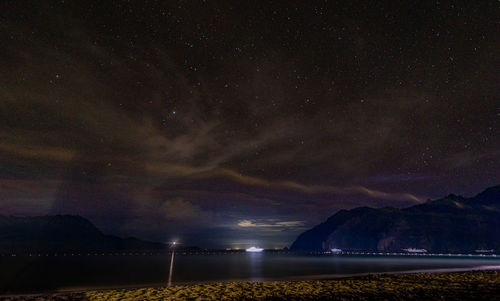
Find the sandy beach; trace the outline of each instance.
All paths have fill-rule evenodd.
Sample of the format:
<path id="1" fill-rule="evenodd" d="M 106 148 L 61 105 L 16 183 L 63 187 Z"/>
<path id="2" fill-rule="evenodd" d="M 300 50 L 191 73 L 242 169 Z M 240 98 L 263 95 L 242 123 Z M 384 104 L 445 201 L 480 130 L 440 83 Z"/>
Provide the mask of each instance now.
<path id="1" fill-rule="evenodd" d="M 500 298 L 500 271 L 496 270 L 488 271 L 479 271 L 440 273 L 384 274 L 329 280 L 280 281 L 260 282 L 233 282 L 149 288 L 126 289 L 98 291 L 94 290 L 82 292 L 29 295 L 1 296 L 0 301 L 57 300 L 89 300 L 93 301 L 104 300 L 494 300 Z"/>

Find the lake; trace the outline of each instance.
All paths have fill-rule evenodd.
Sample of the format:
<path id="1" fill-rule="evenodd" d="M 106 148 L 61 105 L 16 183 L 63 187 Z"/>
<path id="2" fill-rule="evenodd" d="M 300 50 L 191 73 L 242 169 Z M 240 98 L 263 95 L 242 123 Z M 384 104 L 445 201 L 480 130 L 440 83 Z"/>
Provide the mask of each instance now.
<path id="1" fill-rule="evenodd" d="M 222 281 L 243 281 L 321 279 L 376 273 L 419 271 L 429 271 L 473 269 L 500 268 L 500 257 L 460 256 L 362 256 L 310 255 L 267 253 L 236 253 L 225 253 L 208 254 L 188 254 L 176 253 L 172 273 L 172 285 L 179 284 Z M 0 257 L 0 294 L 23 293 L 54 291 L 150 286 L 163 286 L 167 284 L 171 258 L 169 254 L 155 255 L 125 255 L 71 256 L 66 256 L 31 257 L 25 256 L 9 257 Z"/>

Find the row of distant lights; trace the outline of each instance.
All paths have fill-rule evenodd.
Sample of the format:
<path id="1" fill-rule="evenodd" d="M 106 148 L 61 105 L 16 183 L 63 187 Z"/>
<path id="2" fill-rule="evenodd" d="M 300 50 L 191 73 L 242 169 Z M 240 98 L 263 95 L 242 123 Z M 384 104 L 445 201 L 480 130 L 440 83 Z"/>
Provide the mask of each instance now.
<path id="1" fill-rule="evenodd" d="M 497 254 L 454 254 L 450 253 L 446 254 L 438 253 L 440 254 L 432 253 L 394 253 L 360 252 L 319 252 L 315 254 L 323 254 L 346 255 L 358 255 L 393 256 L 447 256 L 470 257 L 474 256 L 487 257 L 497 257 Z M 163 253 L 142 252 L 144 253 L 91 253 L 83 254 L 83 256 L 133 256 L 160 255 Z M 53 257 L 62 256 L 64 257 L 69 256 L 82 256 L 82 253 L 66 253 L 60 254 L 56 253 L 52 254 L 40 254 L 42 253 L 34 254 L 31 253 L 27 255 L 30 257 L 42 257 L 55 256 Z M 17 256 L 16 252 L 11 254 L 0 254 L 1 257 L 8 256 L 15 257 Z M 207 252 L 197 252 L 194 254 L 203 254 Z M 224 254 L 235 254 L 232 252 L 224 252 Z M 189 254 L 184 252 L 183 254 Z"/>
<path id="2" fill-rule="evenodd" d="M 52 254 L 31 254 L 31 253 L 26 256 L 33 257 L 46 257 L 51 256 L 55 257 L 60 256 L 66 257 L 64 256 L 125 256 L 130 255 L 128 256 L 151 255 L 160 255 L 160 253 L 89 253 L 85 254 L 77 253 L 66 253 L 60 254 L 56 253 Z M 7 256 L 15 257 L 18 255 L 14 253 L 12 254 L 8 254 Z M 6 255 L 2 254 L 1 254 L 2 257 Z"/>
<path id="3" fill-rule="evenodd" d="M 481 254 L 454 254 L 450 253 L 446 254 L 440 253 L 439 254 L 433 253 L 397 253 L 365 252 L 321 252 L 324 254 L 328 254 L 349 255 L 370 255 L 391 256 L 484 256 L 482 257 L 487 256 L 495 257 L 498 255 L 494 254 L 487 254 L 489 255 Z"/>
<path id="4" fill-rule="evenodd" d="M 55 253 L 51 254 L 47 253 L 27 254 L 28 257 L 46 257 L 51 256 L 55 257 L 60 256 L 64 257 L 69 256 L 128 256 L 146 256 L 161 255 L 166 253 L 159 253 L 146 252 L 142 253 L 87 253 L 82 255 L 81 253 Z M 222 252 L 214 251 L 202 252 L 204 251 L 198 252 L 185 252 L 179 252 L 184 255 L 193 254 L 195 255 L 200 254 L 235 254 L 238 252 L 230 252 L 226 251 Z M 24 256 L 25 254 L 10 253 L 12 254 L 0 254 L 0 257 L 10 256 L 11 257 Z M 239 249 L 234 251 L 240 251 Z M 278 252 L 281 253 L 283 252 Z"/>

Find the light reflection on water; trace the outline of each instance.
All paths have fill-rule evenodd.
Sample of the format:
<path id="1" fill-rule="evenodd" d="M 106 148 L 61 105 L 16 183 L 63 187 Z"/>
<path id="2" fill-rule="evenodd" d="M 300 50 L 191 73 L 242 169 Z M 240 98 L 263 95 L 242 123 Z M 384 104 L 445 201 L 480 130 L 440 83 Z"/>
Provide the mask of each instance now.
<path id="1" fill-rule="evenodd" d="M 500 267 L 500 258 L 474 257 L 427 257 L 405 256 L 323 256 L 263 253 L 243 253 L 190 255 L 176 253 L 172 278 L 172 285 L 198 282 L 231 281 L 253 281 L 291 279 L 320 279 L 376 273 L 416 271 L 433 271 L 453 269 L 477 269 L 487 267 Z M 0 257 L 0 293 L 24 292 L 94 288 L 105 288 L 167 285 L 170 266 L 171 256 L 167 254 L 148 256 L 107 256 L 85 257 Z"/>
<path id="2" fill-rule="evenodd" d="M 250 276 L 248 280 L 251 281 L 261 281 L 262 273 L 262 265 L 263 253 L 247 253 L 249 254 L 244 254 L 249 258 L 250 266 Z"/>

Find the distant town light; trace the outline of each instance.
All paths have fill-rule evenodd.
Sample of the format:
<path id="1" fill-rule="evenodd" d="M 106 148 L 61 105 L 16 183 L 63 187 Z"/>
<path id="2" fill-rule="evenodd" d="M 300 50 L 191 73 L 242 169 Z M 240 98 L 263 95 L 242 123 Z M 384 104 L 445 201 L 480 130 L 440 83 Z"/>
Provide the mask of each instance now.
<path id="1" fill-rule="evenodd" d="M 408 253 L 425 253 L 429 252 L 425 249 L 411 248 L 406 248 L 402 250 L 405 251 Z M 440 255 L 442 255 L 441 253 Z"/>
<path id="2" fill-rule="evenodd" d="M 246 249 L 246 252 L 261 252 L 265 249 L 253 246 L 251 247 Z"/>

